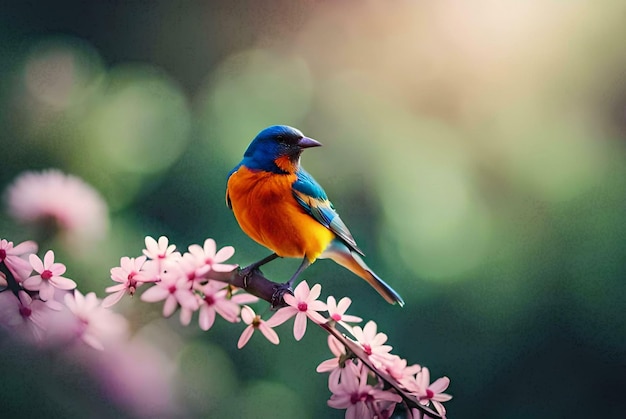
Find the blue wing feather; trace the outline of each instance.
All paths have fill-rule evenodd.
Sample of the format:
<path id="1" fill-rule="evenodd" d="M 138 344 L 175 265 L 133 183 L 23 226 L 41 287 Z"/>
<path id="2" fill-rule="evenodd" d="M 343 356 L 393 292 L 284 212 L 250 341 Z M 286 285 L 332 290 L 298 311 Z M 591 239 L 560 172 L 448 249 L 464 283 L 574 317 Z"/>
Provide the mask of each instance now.
<path id="1" fill-rule="evenodd" d="M 347 227 L 338 215 L 323 189 L 308 172 L 301 168 L 297 173 L 297 179 L 292 185 L 294 196 L 298 202 L 305 210 L 310 215 L 323 225 L 328 228 L 334 233 L 353 250 L 362 255 L 364 254 L 357 245 L 352 235 Z"/>
<path id="2" fill-rule="evenodd" d="M 326 200 L 328 199 L 326 194 L 324 190 L 315 180 L 309 173 L 304 170 L 305 169 L 300 168 L 297 173 L 297 179 L 292 185 L 295 190 L 302 193 L 315 199 Z"/>

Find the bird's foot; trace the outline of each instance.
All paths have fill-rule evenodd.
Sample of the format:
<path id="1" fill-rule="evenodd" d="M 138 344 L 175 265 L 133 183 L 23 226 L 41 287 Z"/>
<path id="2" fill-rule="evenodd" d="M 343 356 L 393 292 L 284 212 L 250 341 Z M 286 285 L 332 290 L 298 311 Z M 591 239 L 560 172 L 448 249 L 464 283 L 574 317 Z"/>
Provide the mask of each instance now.
<path id="1" fill-rule="evenodd" d="M 274 292 L 270 301 L 272 310 L 276 310 L 284 305 L 284 300 L 283 298 L 286 293 L 293 295 L 293 290 L 291 286 L 291 281 L 286 283 L 276 284 L 274 287 Z"/>

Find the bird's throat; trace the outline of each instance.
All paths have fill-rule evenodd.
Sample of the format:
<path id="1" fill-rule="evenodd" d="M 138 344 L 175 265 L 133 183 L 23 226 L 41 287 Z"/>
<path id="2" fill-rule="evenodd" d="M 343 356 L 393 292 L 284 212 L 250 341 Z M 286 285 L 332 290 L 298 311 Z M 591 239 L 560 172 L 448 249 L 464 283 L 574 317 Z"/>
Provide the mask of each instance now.
<path id="1" fill-rule="evenodd" d="M 274 161 L 277 167 L 283 171 L 289 173 L 295 173 L 299 169 L 300 165 L 300 156 L 293 157 L 295 156 L 284 155 L 277 158 Z"/>

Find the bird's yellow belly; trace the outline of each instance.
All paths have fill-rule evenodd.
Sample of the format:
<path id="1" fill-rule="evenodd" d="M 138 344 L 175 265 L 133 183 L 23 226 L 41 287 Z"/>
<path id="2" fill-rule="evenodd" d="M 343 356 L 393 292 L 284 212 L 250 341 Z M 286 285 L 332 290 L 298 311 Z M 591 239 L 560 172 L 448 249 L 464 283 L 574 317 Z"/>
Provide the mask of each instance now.
<path id="1" fill-rule="evenodd" d="M 296 257 L 301 258 L 305 256 L 312 262 L 323 252 L 335 236 L 330 230 L 318 222 L 303 209 L 293 196 L 291 186 L 295 180 L 295 175 L 281 175 L 253 172 L 243 166 L 229 178 L 228 185 L 228 194 L 234 214 L 243 231 L 256 241 L 282 257 Z"/>

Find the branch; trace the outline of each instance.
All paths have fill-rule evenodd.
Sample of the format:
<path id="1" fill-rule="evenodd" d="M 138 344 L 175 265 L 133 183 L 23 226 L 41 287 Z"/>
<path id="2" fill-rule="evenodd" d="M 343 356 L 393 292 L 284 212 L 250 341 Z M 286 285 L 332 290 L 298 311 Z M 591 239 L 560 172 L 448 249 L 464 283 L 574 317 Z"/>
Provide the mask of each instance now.
<path id="1" fill-rule="evenodd" d="M 276 302 L 276 290 L 284 284 L 274 282 L 263 276 L 259 269 L 246 273 L 244 269 L 238 267 L 229 272 L 219 272 L 211 271 L 206 278 L 226 283 L 242 289 L 270 303 L 275 310 L 286 305 L 281 295 Z M 417 409 L 432 418 L 442 418 L 437 412 L 421 404 L 415 396 L 409 393 L 391 376 L 375 367 L 369 359 L 369 357 L 359 345 L 345 336 L 335 328 L 333 322 L 318 325 L 323 329 L 342 343 L 348 351 L 361 360 L 364 364 L 387 384 L 396 390 L 397 393 L 401 396 L 408 407 Z"/>
<path id="2" fill-rule="evenodd" d="M 277 290 L 285 284 L 274 282 L 263 276 L 262 272 L 258 269 L 248 272 L 244 269 L 238 267 L 228 272 L 219 272 L 211 271 L 205 276 L 209 279 L 227 283 L 241 289 L 268 302 L 272 305 L 272 309 L 277 309 L 287 305 L 284 301 L 281 295 L 277 295 Z"/>

